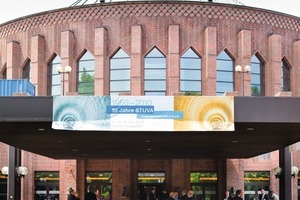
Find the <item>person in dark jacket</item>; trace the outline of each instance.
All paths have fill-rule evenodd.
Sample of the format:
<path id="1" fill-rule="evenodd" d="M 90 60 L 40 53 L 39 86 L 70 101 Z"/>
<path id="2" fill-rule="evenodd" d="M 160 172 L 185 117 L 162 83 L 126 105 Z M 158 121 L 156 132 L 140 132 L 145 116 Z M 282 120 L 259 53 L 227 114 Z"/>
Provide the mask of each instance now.
<path id="1" fill-rule="evenodd" d="M 74 189 L 70 188 L 69 188 L 68 192 L 69 192 L 67 199 L 68 200 L 77 200 L 77 198 L 76 198 Z"/>
<path id="2" fill-rule="evenodd" d="M 152 187 L 152 189 L 149 195 L 149 200 L 158 200 L 158 197 L 156 193 L 156 188 L 154 187 Z"/>
<path id="3" fill-rule="evenodd" d="M 194 197 L 194 193 L 193 190 L 190 190 L 187 192 L 188 200 L 197 200 L 195 196 Z"/>
<path id="4" fill-rule="evenodd" d="M 92 192 L 90 186 L 88 186 L 87 189 L 87 193 L 85 195 L 85 200 L 97 200 L 96 194 Z"/>
<path id="5" fill-rule="evenodd" d="M 269 200 L 269 198 L 268 193 L 267 195 L 264 189 L 261 189 L 261 193 L 258 198 L 258 200 Z"/>
<path id="6" fill-rule="evenodd" d="M 243 200 L 242 196 L 241 198 L 242 193 L 241 190 L 236 190 L 236 195 L 231 199 L 234 200 Z"/>

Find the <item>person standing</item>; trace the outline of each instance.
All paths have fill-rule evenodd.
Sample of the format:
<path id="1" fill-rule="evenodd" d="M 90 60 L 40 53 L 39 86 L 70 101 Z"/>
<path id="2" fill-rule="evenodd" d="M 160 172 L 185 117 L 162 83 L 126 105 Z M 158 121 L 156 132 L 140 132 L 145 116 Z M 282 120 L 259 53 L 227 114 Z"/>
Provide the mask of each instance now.
<path id="1" fill-rule="evenodd" d="M 269 200 L 269 197 L 266 193 L 264 189 L 261 189 L 261 194 L 259 196 L 258 200 Z"/>
<path id="2" fill-rule="evenodd" d="M 230 192 L 227 190 L 226 189 L 225 195 L 223 199 L 226 200 L 231 200 L 233 198 L 230 196 Z"/>
<path id="3" fill-rule="evenodd" d="M 96 194 L 92 192 L 90 186 L 88 186 L 87 189 L 87 193 L 85 195 L 85 200 L 97 200 Z"/>
<path id="4" fill-rule="evenodd" d="M 194 197 L 194 193 L 193 190 L 190 190 L 187 192 L 188 200 L 197 200 L 195 196 Z"/>
<path id="5" fill-rule="evenodd" d="M 77 200 L 77 198 L 76 198 L 74 189 L 70 188 L 69 189 L 69 193 L 67 199 L 68 200 Z"/>
<path id="6" fill-rule="evenodd" d="M 181 191 L 181 195 L 180 200 L 188 200 L 187 191 L 188 190 L 184 189 Z"/>
<path id="7" fill-rule="evenodd" d="M 249 200 L 249 198 L 246 194 L 245 196 L 245 192 L 243 188 L 241 191 L 241 196 L 243 200 Z"/>
<path id="8" fill-rule="evenodd" d="M 149 200 L 158 200 L 158 198 L 156 192 L 156 188 L 154 187 L 152 187 L 152 189 L 149 195 Z"/>
<path id="9" fill-rule="evenodd" d="M 279 196 L 272 190 L 270 192 L 270 199 L 273 200 L 279 200 Z"/>
<path id="10" fill-rule="evenodd" d="M 236 190 L 236 195 L 231 199 L 234 200 L 243 200 L 243 198 L 241 196 L 242 192 L 241 194 L 241 190 Z"/>

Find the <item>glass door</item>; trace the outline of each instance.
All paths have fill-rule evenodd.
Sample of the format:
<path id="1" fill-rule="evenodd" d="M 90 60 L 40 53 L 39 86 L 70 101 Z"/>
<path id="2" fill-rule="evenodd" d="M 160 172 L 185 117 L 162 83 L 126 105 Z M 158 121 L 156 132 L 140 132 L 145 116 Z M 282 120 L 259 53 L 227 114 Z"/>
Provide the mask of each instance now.
<path id="1" fill-rule="evenodd" d="M 192 172 L 190 175 L 190 177 L 191 187 L 194 192 L 195 197 L 199 200 L 216 200 L 218 199 L 217 192 L 217 173 L 215 172 Z"/>
<path id="2" fill-rule="evenodd" d="M 245 195 L 251 200 L 256 200 L 256 199 L 260 193 L 260 190 L 263 189 L 268 193 L 269 189 L 270 181 L 270 173 L 268 172 L 246 172 L 244 173 L 245 189 Z"/>
<path id="3" fill-rule="evenodd" d="M 161 172 L 141 172 L 139 173 L 138 174 L 138 200 L 148 200 L 149 198 L 150 193 L 152 192 L 153 188 L 155 188 L 155 193 L 156 197 L 160 200 L 164 200 L 165 197 L 163 197 L 163 192 L 165 189 L 165 173 Z"/>
<path id="4" fill-rule="evenodd" d="M 96 193 L 99 198 L 107 199 L 110 195 L 111 198 L 112 192 L 112 173 L 110 172 L 87 172 L 86 175 L 86 188 L 89 186 L 91 192 L 92 192 Z"/>
<path id="5" fill-rule="evenodd" d="M 59 172 L 35 172 L 35 200 L 59 200 Z"/>

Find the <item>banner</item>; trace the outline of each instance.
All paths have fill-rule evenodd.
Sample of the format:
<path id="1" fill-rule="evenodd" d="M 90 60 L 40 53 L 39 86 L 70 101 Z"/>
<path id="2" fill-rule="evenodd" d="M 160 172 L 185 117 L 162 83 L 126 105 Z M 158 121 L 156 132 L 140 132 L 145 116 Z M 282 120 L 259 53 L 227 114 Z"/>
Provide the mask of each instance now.
<path id="1" fill-rule="evenodd" d="M 214 96 L 55 96 L 53 99 L 53 119 L 52 128 L 63 130 L 89 130 L 93 131 L 101 130 L 124 131 L 234 131 L 234 98 L 231 96 L 224 96 L 220 97 Z"/>

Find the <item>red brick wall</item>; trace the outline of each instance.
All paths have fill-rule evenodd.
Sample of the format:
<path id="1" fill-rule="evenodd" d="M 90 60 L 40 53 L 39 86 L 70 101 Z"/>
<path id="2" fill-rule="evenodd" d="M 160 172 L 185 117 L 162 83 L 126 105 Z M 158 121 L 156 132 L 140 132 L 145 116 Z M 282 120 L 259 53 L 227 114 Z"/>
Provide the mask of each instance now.
<path id="1" fill-rule="evenodd" d="M 67 8 L 35 15 L 8 23 L 0 26 L 0 71 L 7 67 L 7 78 L 21 78 L 21 71 L 26 60 L 31 59 L 33 63 L 32 73 L 34 84 L 38 85 L 37 95 L 47 95 L 46 67 L 56 53 L 61 57 L 63 66 L 69 65 L 73 68 L 65 83 L 66 92 L 76 93 L 76 62 L 85 51 L 90 51 L 95 57 L 95 95 L 107 95 L 109 91 L 109 59 L 120 47 L 131 56 L 132 95 L 143 95 L 143 58 L 153 47 L 157 47 L 167 57 L 168 84 L 167 95 L 179 94 L 179 57 L 191 46 L 202 59 L 203 87 L 202 95 L 215 95 L 216 63 L 216 56 L 223 50 L 228 51 L 236 64 L 249 65 L 251 56 L 258 53 L 266 65 L 266 95 L 273 96 L 280 92 L 280 60 L 284 57 L 291 66 L 292 96 L 299 96 L 300 92 L 299 82 L 300 72 L 298 64 L 300 59 L 300 45 L 299 41 L 300 19 L 275 12 L 240 6 L 194 2 L 148 2 L 132 3 L 128 2 L 123 3 L 99 4 L 74 8 Z M 22 192 L 22 200 L 33 199 L 34 183 L 34 171 L 60 171 L 60 189 L 61 199 L 65 199 L 67 188 L 71 186 L 80 192 L 83 200 L 85 176 L 85 171 L 112 171 L 114 176 L 113 189 L 114 199 L 118 198 L 123 186 L 128 187 L 132 199 L 136 198 L 137 182 L 137 172 L 142 171 L 161 171 L 166 173 L 166 187 L 172 189 L 176 187 L 184 188 L 189 186 L 189 172 L 194 171 L 217 171 L 224 181 L 223 186 L 219 185 L 221 193 L 229 187 L 243 188 L 244 181 L 243 176 L 244 171 L 269 171 L 278 165 L 278 152 L 272 152 L 270 159 L 257 161 L 252 159 L 242 160 L 233 159 L 225 161 L 182 159 L 150 160 L 55 160 L 32 154 L 27 152 L 23 152 L 23 164 L 29 168 L 29 173 L 23 181 Z M 7 145 L 0 144 L 1 161 L 1 165 L 7 165 Z M 246 75 L 244 80 L 245 88 L 245 95 L 250 95 L 250 76 Z M 271 187 L 278 192 L 278 182 L 271 173 Z M 299 166 L 300 155 L 296 153 L 293 158 L 295 165 Z M 293 179 L 293 197 L 297 197 L 296 179 Z M 235 90 L 241 96 L 241 88 L 236 84 Z M 236 76 L 237 83 L 241 83 L 241 79 Z"/>

